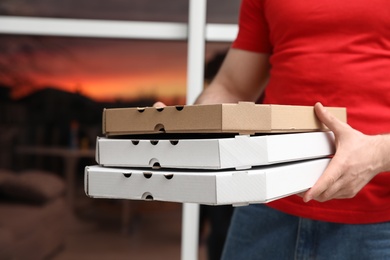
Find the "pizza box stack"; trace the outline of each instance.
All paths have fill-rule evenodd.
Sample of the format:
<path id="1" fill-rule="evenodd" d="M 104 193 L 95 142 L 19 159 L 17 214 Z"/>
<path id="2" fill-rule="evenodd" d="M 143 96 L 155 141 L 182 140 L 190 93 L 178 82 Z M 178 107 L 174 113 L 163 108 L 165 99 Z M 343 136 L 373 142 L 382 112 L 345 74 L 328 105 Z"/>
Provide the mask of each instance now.
<path id="1" fill-rule="evenodd" d="M 141 200 L 148 200 L 215 205 L 245 205 L 253 203 L 264 203 L 307 190 L 314 184 L 326 167 L 335 151 L 333 134 L 315 117 L 314 106 L 260 105 L 249 102 L 241 102 L 236 104 L 220 104 L 177 106 L 132 108 L 112 108 L 103 110 L 103 137 L 98 137 L 96 145 L 96 165 L 85 167 L 85 191 L 88 196 L 95 198 L 103 198 Z M 346 108 L 328 107 L 328 111 L 342 121 L 346 122 Z"/>

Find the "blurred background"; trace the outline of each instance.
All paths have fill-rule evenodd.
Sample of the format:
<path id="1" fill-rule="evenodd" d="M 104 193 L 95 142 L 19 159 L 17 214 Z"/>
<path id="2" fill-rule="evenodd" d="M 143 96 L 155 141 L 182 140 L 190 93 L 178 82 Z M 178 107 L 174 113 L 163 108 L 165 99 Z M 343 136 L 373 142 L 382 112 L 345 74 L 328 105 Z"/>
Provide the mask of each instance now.
<path id="1" fill-rule="evenodd" d="M 94 151 L 96 137 L 101 135 L 101 118 L 103 108 L 118 107 L 150 106 L 156 101 L 164 101 L 167 105 L 186 104 L 187 66 L 187 41 L 113 39 L 105 38 L 41 36 L 14 34 L 0 34 L 0 213 L 0 259 L 12 259 L 13 253 L 23 250 L 30 256 L 25 259 L 155 259 L 153 252 L 157 253 L 159 259 L 180 259 L 181 205 L 172 203 L 91 199 L 85 196 L 83 189 L 84 166 L 95 164 Z M 187 23 L 189 3 L 185 0 L 165 0 L 161 1 L 143 0 L 66 0 L 1 0 L 0 5 L 0 16 L 10 16 L 139 21 Z M 237 24 L 240 0 L 208 0 L 207 5 L 207 23 Z M 205 62 L 205 86 L 231 43 L 222 42 L 206 43 Z M 206 258 L 205 250 L 200 242 L 200 257 Z M 47 186 L 56 187 L 58 192 L 47 190 Z"/>

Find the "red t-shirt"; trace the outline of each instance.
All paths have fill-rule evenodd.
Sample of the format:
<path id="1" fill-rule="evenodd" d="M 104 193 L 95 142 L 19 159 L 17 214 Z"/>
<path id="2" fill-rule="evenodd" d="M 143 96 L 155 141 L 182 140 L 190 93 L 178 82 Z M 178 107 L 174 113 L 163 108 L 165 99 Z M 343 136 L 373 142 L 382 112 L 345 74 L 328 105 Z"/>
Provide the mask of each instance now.
<path id="1" fill-rule="evenodd" d="M 239 20 L 239 33 L 232 47 L 251 51 L 271 54 L 270 59 L 271 66 L 269 83 L 266 89 L 264 104 L 314 105 L 318 100 L 327 106 L 347 107 L 348 123 L 354 128 L 367 134 L 390 133 L 390 0 L 336 0 L 318 1 L 296 0 L 243 0 Z M 269 206 L 294 215 L 320 220 L 344 223 L 369 223 L 390 221 L 390 173 L 380 173 L 352 199 L 333 200 L 322 203 L 314 201 L 305 204 L 301 198 L 295 195 L 269 203 Z"/>

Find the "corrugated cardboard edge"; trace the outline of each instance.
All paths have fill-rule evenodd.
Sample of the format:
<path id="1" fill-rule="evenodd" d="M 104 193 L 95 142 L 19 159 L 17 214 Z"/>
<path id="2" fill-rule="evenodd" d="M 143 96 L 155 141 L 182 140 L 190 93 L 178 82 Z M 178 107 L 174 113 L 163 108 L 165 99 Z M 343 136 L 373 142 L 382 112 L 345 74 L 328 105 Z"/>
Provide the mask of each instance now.
<path id="1" fill-rule="evenodd" d="M 203 105 L 180 106 L 180 110 L 177 106 L 168 106 L 164 108 L 147 107 L 143 108 L 134 108 L 106 109 L 104 112 L 104 134 L 109 135 L 134 134 L 145 134 L 164 132 L 171 133 L 184 132 L 197 132 L 201 133 L 208 132 L 220 132 L 221 127 L 222 109 L 223 104 L 209 104 Z M 132 124 L 131 119 L 137 121 L 137 124 Z M 199 122 L 207 122 L 206 126 Z M 196 112 L 196 116 L 191 116 L 195 114 Z"/>
<path id="2" fill-rule="evenodd" d="M 275 105 L 270 105 L 272 118 L 271 119 L 272 124 L 271 129 L 274 131 L 289 131 L 287 130 L 295 131 L 296 129 L 300 129 L 308 131 L 313 131 L 317 130 L 324 131 L 329 130 L 318 118 L 315 112 L 314 107 L 310 106 L 297 106 Z M 336 107 L 326 107 L 329 113 L 330 113 L 341 121 L 346 123 L 347 119 L 346 112 L 346 108 Z"/>
<path id="3" fill-rule="evenodd" d="M 315 131 L 323 131 L 327 129 L 318 119 L 315 114 L 313 106 L 297 106 L 265 104 L 256 104 L 252 102 L 233 103 L 182 106 L 179 111 L 176 106 L 170 106 L 163 108 L 148 107 L 144 108 L 135 108 L 105 109 L 103 112 L 103 133 L 107 135 L 138 134 L 147 134 L 163 132 L 172 133 L 235 133 L 244 134 L 290 132 Z M 326 109 L 341 121 L 346 122 L 346 108 L 326 107 Z M 130 119 L 137 121 L 136 125 L 132 124 Z"/>
<path id="4" fill-rule="evenodd" d="M 257 105 L 252 102 L 240 102 L 237 104 L 223 104 L 222 117 L 222 125 L 221 132 L 229 132 L 238 133 L 242 135 L 253 135 L 261 129 L 264 131 L 271 131 L 271 105 Z"/>

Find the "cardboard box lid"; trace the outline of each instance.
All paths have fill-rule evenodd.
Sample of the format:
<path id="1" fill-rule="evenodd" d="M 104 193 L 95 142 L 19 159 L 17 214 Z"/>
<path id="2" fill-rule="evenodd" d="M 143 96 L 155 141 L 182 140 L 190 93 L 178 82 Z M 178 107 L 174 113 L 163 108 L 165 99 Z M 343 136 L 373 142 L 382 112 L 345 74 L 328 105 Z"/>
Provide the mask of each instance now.
<path id="1" fill-rule="evenodd" d="M 96 145 L 96 160 L 98 164 L 106 166 L 125 167 L 172 168 L 203 169 L 226 169 L 230 168 L 245 169 L 255 166 L 310 159 L 324 157 L 334 154 L 334 136 L 332 132 L 311 132 L 307 133 L 280 134 L 257 136 L 240 135 L 229 138 L 191 139 L 172 140 L 158 139 L 128 139 L 106 138 L 98 138 Z"/>
<path id="2" fill-rule="evenodd" d="M 186 203 L 195 203 L 213 205 L 220 205 L 227 204 L 240 205 L 254 203 L 264 203 L 307 190 L 314 184 L 329 163 L 330 159 L 317 159 L 307 161 L 263 167 L 248 170 L 232 171 L 185 171 L 171 170 L 167 171 L 155 170 L 145 170 L 126 168 L 112 168 L 97 166 L 89 166 L 85 168 L 85 191 L 88 196 L 95 198 L 128 199 L 133 200 L 151 200 Z"/>
<path id="3" fill-rule="evenodd" d="M 251 134 L 269 132 L 304 132 L 320 130 L 325 130 L 325 128 L 319 121 L 315 115 L 314 107 L 308 106 L 268 105 L 261 105 L 250 102 L 241 102 L 237 104 L 221 104 L 199 105 L 177 106 L 169 106 L 162 108 L 147 107 L 143 108 L 120 108 L 104 109 L 103 114 L 103 133 L 108 136 L 113 135 L 138 134 L 157 133 L 161 132 L 170 133 L 228 133 Z M 328 111 L 344 122 L 346 121 L 346 108 L 327 107 Z"/>

